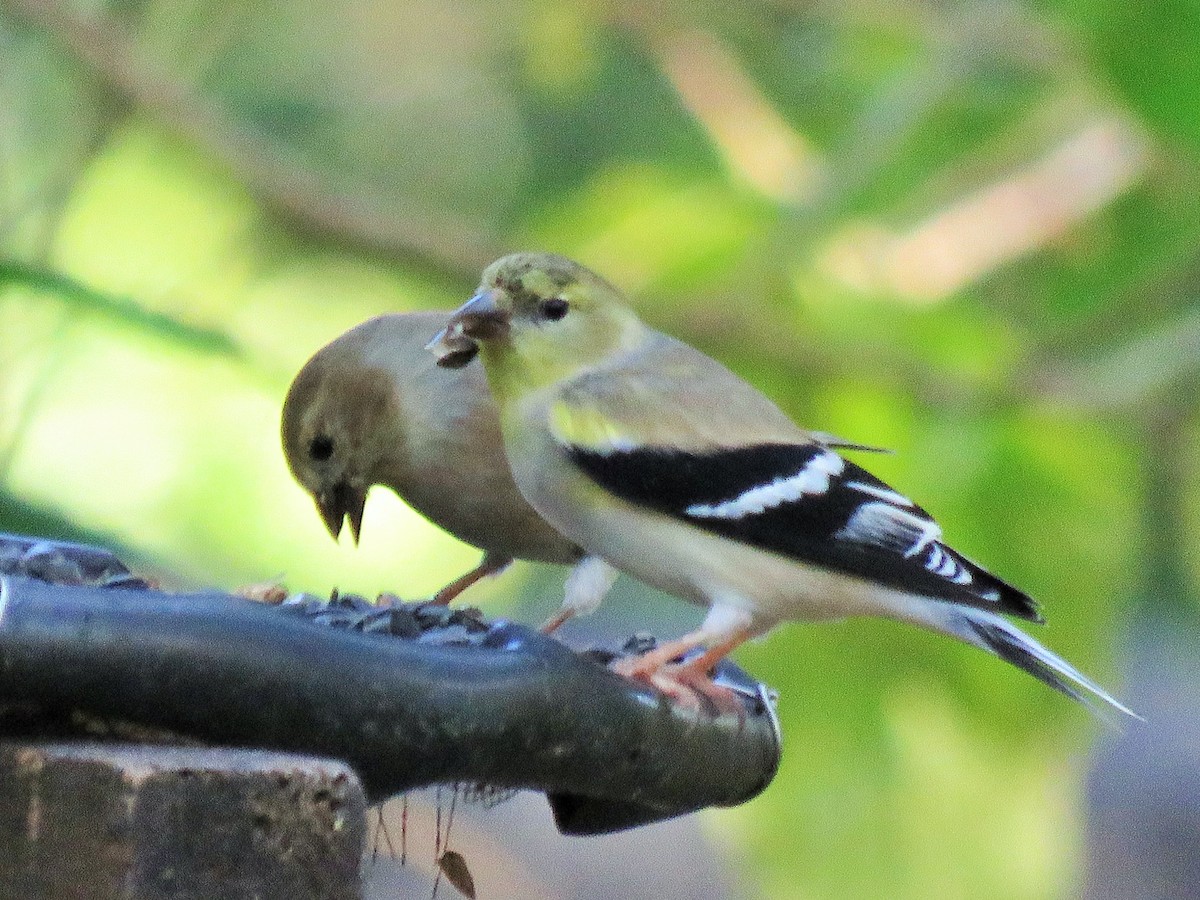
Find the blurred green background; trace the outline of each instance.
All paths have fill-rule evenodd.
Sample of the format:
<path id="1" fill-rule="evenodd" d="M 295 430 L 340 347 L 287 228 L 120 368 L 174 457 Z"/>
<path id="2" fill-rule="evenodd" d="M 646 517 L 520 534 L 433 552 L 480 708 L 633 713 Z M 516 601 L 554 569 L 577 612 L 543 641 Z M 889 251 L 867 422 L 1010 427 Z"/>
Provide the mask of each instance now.
<path id="1" fill-rule="evenodd" d="M 577 258 L 628 290 L 644 318 L 730 364 L 806 425 L 898 452 L 863 461 L 940 518 L 952 543 L 1042 600 L 1051 627 L 1034 634 L 1136 705 L 1175 693 L 1121 682 L 1141 634 L 1191 647 L 1200 563 L 1196 372 L 1200 369 L 1200 11 L 1195 4 L 928 2 L 469 2 L 117 0 L 0 0 L 0 529 L 105 541 L 184 584 L 238 585 L 283 575 L 291 587 L 427 595 L 478 558 L 379 490 L 371 496 L 360 549 L 330 542 L 307 496 L 289 479 L 278 445 L 278 412 L 291 377 L 313 351 L 348 327 L 380 311 L 457 306 L 491 259 L 517 249 L 549 249 Z M 1117 742 L 1079 707 L 980 652 L 887 622 L 784 627 L 737 658 L 782 693 L 784 769 L 764 796 L 739 809 L 704 814 L 700 824 L 750 897 L 1046 897 L 1101 896 L 1086 787 L 1089 749 Z M 520 564 L 470 597 L 489 612 L 539 620 L 557 606 L 562 572 Z M 651 622 L 682 632 L 699 613 L 625 582 L 597 621 L 624 635 Z M 1110 751 L 1116 778 L 1142 765 Z"/>

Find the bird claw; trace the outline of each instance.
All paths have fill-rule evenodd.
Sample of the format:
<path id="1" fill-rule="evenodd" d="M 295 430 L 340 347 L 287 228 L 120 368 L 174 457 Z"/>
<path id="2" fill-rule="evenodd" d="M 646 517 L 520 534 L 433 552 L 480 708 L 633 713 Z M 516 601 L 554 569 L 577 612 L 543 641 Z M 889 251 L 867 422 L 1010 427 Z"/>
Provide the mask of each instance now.
<path id="1" fill-rule="evenodd" d="M 669 684 L 677 684 L 704 700 L 714 713 L 734 715 L 743 722 L 746 715 L 745 707 L 735 691 L 730 688 L 716 683 L 709 673 L 700 671 L 685 663 L 677 665 L 667 665 L 656 675 L 656 681 L 665 679 Z"/>
<path id="2" fill-rule="evenodd" d="M 641 656 L 623 658 L 613 662 L 611 668 L 615 673 L 649 685 L 682 708 L 697 712 L 705 711 L 712 715 L 730 714 L 745 722 L 746 708 L 734 690 L 715 683 L 707 672 L 701 671 L 689 663 L 669 664 L 654 668 Z"/>

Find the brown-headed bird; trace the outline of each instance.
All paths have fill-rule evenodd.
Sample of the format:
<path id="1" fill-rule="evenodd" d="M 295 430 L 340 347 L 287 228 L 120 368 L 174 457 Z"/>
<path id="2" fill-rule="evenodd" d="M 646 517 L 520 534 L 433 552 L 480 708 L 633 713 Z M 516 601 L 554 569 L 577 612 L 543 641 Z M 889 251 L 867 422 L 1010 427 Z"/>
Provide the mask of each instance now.
<path id="1" fill-rule="evenodd" d="M 942 633 L 991 652 L 1077 700 L 1090 695 L 1124 714 L 1130 711 L 1082 673 L 1011 625 L 1004 615 L 1040 622 L 1034 601 L 944 543 L 941 528 L 925 510 L 836 451 L 856 448 L 822 434 L 802 430 L 758 390 L 706 355 L 641 323 L 612 284 L 570 260 L 549 254 L 523 253 L 500 259 L 485 270 L 480 288 L 429 347 L 447 366 L 466 363 L 476 343 L 500 410 L 501 425 L 516 483 L 528 501 L 563 534 L 630 575 L 709 610 L 696 631 L 615 666 L 617 671 L 649 682 L 683 699 L 689 689 L 722 699 L 706 675 L 715 663 L 746 639 L 763 634 L 780 622 L 872 615 L 897 619 Z"/>
<path id="2" fill-rule="evenodd" d="M 438 367 L 424 347 L 430 336 L 447 323 L 448 313 L 420 312 L 379 316 L 354 327 L 317 352 L 302 368 L 289 389 L 282 413 L 282 442 L 289 469 L 311 495 L 330 534 L 337 539 L 346 518 L 357 543 L 368 491 L 374 484 L 390 488 L 418 513 L 461 540 L 485 551 L 480 565 L 440 590 L 434 599 L 445 604 L 481 578 L 504 569 L 514 558 L 573 566 L 561 612 L 543 627 L 551 631 L 573 615 L 593 611 L 606 593 L 617 573 L 546 523 L 523 498 L 514 483 L 505 454 L 495 407 L 479 364 L 455 370 Z"/>

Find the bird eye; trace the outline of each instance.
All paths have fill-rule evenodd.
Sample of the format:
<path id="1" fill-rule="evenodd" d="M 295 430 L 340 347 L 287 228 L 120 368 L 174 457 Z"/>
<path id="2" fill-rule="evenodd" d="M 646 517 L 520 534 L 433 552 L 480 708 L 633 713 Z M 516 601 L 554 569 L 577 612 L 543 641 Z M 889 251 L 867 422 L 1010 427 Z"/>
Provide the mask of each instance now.
<path id="1" fill-rule="evenodd" d="M 334 444 L 332 439 L 325 435 L 318 435 L 311 440 L 308 450 L 310 457 L 314 460 L 320 462 L 326 461 L 332 456 L 334 449 Z"/>
<path id="2" fill-rule="evenodd" d="M 569 303 L 566 299 L 556 297 L 541 301 L 539 308 L 542 317 L 550 321 L 558 321 L 565 317 L 569 309 Z"/>

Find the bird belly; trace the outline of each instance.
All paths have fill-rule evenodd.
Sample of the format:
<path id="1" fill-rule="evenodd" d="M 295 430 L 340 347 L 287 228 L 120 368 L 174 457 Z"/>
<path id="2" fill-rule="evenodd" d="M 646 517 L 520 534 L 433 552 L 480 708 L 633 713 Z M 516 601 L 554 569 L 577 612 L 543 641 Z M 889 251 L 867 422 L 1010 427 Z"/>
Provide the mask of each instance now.
<path id="1" fill-rule="evenodd" d="M 754 630 L 761 633 L 781 621 L 798 620 L 819 621 L 868 614 L 889 614 L 891 605 L 886 590 L 831 570 L 804 564 L 740 542 L 722 538 L 656 513 L 628 508 L 618 516 L 599 516 L 589 529 L 604 546 L 588 548 L 640 580 L 705 608 L 718 602 L 740 608 L 751 614 Z M 640 519 L 637 528 L 630 527 L 629 515 Z"/>
<path id="2" fill-rule="evenodd" d="M 437 490 L 425 491 L 417 486 L 398 492 L 418 513 L 464 542 L 497 556 L 572 565 L 579 558 L 578 550 L 542 519 L 517 491 L 512 483 L 496 479 L 474 478 L 451 472 Z"/>

